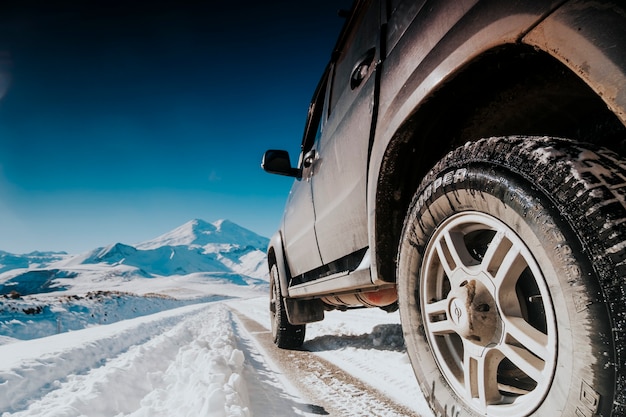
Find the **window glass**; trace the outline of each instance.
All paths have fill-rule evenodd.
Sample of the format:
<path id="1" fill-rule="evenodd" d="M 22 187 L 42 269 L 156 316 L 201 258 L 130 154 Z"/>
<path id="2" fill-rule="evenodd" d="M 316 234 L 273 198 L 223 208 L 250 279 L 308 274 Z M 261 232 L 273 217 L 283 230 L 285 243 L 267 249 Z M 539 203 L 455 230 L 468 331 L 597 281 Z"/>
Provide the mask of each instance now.
<path id="1" fill-rule="evenodd" d="M 321 130 L 321 122 L 323 111 L 325 95 L 328 77 L 328 69 L 327 69 L 316 89 L 312 100 L 309 106 L 308 114 L 301 149 L 303 154 L 309 151 L 315 142 L 317 136 Z"/>
<path id="2" fill-rule="evenodd" d="M 354 68 L 363 54 L 371 48 L 373 43 L 372 39 L 378 35 L 377 27 L 378 23 L 379 10 L 368 1 L 364 6 L 360 15 L 356 16 L 355 20 L 352 24 L 352 29 L 343 40 L 340 46 L 339 55 L 334 64 L 332 91 L 329 111 L 333 110 L 336 104 L 342 95 L 346 90 L 351 90 L 350 79 Z"/>

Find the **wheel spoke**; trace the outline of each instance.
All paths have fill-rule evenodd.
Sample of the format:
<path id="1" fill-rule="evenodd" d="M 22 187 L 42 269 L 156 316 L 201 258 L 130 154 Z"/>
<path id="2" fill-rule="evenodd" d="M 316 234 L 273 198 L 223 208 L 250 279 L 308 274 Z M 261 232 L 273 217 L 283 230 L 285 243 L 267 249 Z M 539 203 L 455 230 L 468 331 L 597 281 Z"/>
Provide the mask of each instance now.
<path id="1" fill-rule="evenodd" d="M 499 391 L 497 374 L 498 372 L 498 366 L 503 357 L 502 353 L 493 349 L 488 350 L 485 352 L 472 347 L 470 343 L 464 343 L 464 381 L 467 394 L 469 398 L 477 398 L 483 408 L 490 404 L 496 404 L 502 401 L 502 396 Z"/>
<path id="2" fill-rule="evenodd" d="M 441 265 L 444 270 L 445 275 L 449 278 L 453 275 L 453 271 L 456 269 L 456 265 L 455 260 L 448 255 L 448 251 L 443 248 L 441 239 L 436 243 L 435 248 Z"/>
<path id="3" fill-rule="evenodd" d="M 496 287 L 494 296 L 495 296 L 497 305 L 504 316 L 510 316 L 517 317 L 522 315 L 522 308 L 519 299 L 517 295 L 516 286 L 522 273 L 526 270 L 528 264 L 519 247 L 514 245 L 509 247 L 503 254 L 501 251 L 502 258 L 498 266 L 494 261 L 497 257 L 492 258 L 489 268 L 490 275 L 493 277 L 493 282 Z"/>
<path id="4" fill-rule="evenodd" d="M 497 285 L 505 285 L 516 282 L 521 274 L 527 266 L 525 259 L 520 254 L 520 248 L 510 245 L 504 254 L 500 253 L 502 255 L 502 259 L 499 265 L 493 265 L 496 263 L 492 261 L 488 268 L 493 277 Z"/>
<path id="5" fill-rule="evenodd" d="M 429 323 L 429 328 L 430 332 L 434 335 L 439 335 L 446 334 L 455 333 L 456 331 L 452 322 L 446 319 L 446 320 L 437 321 Z"/>
<path id="6" fill-rule="evenodd" d="M 426 314 L 428 318 L 428 331 L 434 335 L 439 335 L 453 333 L 455 332 L 454 323 L 448 318 L 446 313 L 448 301 L 446 298 L 432 303 L 426 304 L 424 308 Z M 435 316 L 439 320 L 433 320 Z"/>
<path id="7" fill-rule="evenodd" d="M 445 271 L 453 286 L 461 284 L 455 277 L 463 276 L 453 273 L 460 268 L 466 270 L 470 267 L 479 263 L 473 258 L 469 252 L 464 239 L 464 234 L 460 232 L 456 232 L 452 230 L 448 230 L 441 235 L 443 235 L 437 243 L 436 248 L 441 264 Z"/>
<path id="8" fill-rule="evenodd" d="M 499 348 L 504 355 L 508 359 L 517 367 L 536 382 L 540 382 L 542 377 L 543 369 L 544 371 L 545 362 L 526 349 L 510 344 L 502 344 Z"/>
<path id="9" fill-rule="evenodd" d="M 481 269 L 493 276 L 494 276 L 497 271 L 500 262 L 505 256 L 510 247 L 510 242 L 504 239 L 504 232 L 499 232 L 494 235 L 488 246 L 488 248 L 483 257 L 481 264 Z"/>
<path id="10" fill-rule="evenodd" d="M 465 266 L 469 266 L 475 263 L 475 259 L 471 256 L 467 250 L 467 247 L 464 240 L 464 236 L 461 232 L 448 231 L 443 237 L 448 248 L 450 254 L 456 265 L 460 267 Z"/>
<path id="11" fill-rule="evenodd" d="M 496 282 L 500 283 L 497 295 L 497 301 L 501 310 L 505 333 L 504 342 L 500 347 L 504 355 L 517 367 L 536 382 L 540 381 L 545 366 L 545 362 L 550 360 L 549 336 L 538 330 L 521 317 L 521 305 L 516 293 L 515 286 L 521 273 L 527 266 L 525 259 L 520 255 L 520 251 L 513 247 L 506 255 L 503 261 L 503 267 L 498 271 Z"/>
<path id="12" fill-rule="evenodd" d="M 506 334 L 509 335 L 517 341 L 519 345 L 528 350 L 542 360 L 547 360 L 549 355 L 548 342 L 548 335 L 545 334 L 533 327 L 522 318 L 514 317 L 504 317 L 505 329 Z"/>
<path id="13" fill-rule="evenodd" d="M 441 300 L 425 304 L 424 309 L 425 313 L 429 315 L 443 314 L 446 313 L 447 309 L 448 301 L 447 299 L 443 299 Z"/>

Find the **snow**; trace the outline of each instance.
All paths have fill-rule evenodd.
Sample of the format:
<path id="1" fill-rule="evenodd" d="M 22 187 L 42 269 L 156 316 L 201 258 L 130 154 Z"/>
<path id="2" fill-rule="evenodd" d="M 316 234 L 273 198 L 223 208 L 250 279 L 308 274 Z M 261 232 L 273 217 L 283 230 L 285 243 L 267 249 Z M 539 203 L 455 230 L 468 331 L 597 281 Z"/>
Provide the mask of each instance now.
<path id="1" fill-rule="evenodd" d="M 323 414 L 323 408 L 314 406 L 320 401 L 337 397 L 337 392 L 347 388 L 335 382 L 317 388 L 322 400 L 300 390 L 295 380 L 284 373 L 282 363 L 274 359 L 277 347 L 261 342 L 269 337 L 268 282 L 233 272 L 196 272 L 169 276 L 138 274 L 136 266 L 115 262 L 98 264 L 71 261 L 53 256 L 45 271 L 65 271 L 48 283 L 59 290 L 0 299 L 0 417 L 19 416 L 182 416 L 310 416 Z M 362 381 L 389 399 L 421 416 L 432 416 L 416 382 L 404 348 L 398 313 L 389 314 L 378 309 L 364 309 L 345 312 L 328 312 L 324 321 L 308 325 L 304 349 Z M 361 397 L 341 405 L 346 415 L 366 415 L 375 409 L 383 410 L 375 415 L 391 416 L 400 415 Z M 153 243 L 151 248 L 123 247 L 124 252 L 160 249 Z M 229 243 L 242 248 L 241 234 Z M 252 250 L 246 253 L 260 262 Z M 252 331 L 244 320 L 256 325 Z M 8 272 L 11 277 L 25 276 Z M 60 269 L 58 262 L 67 263 Z"/>
<path id="2" fill-rule="evenodd" d="M 335 364 L 349 373 L 366 382 L 388 397 L 426 417 L 432 414 L 421 393 L 404 347 L 398 313 L 389 314 L 377 309 L 368 309 L 349 312 L 331 312 L 325 320 L 308 327 L 308 337 L 313 339 L 306 343 L 306 347 L 321 357 Z"/>
<path id="3" fill-rule="evenodd" d="M 139 278 L 151 278 L 162 284 L 180 280 L 221 280 L 226 282 L 245 281 L 251 285 L 262 285 L 266 283 L 268 274 L 265 259 L 265 253 L 268 243 L 267 239 L 226 220 L 211 223 L 195 219 L 160 237 L 134 246 L 121 243 L 117 243 L 76 255 L 53 253 L 39 253 L 16 255 L 0 252 L 0 260 L 9 261 L 14 267 L 0 273 L 0 295 L 15 291 L 23 295 L 28 295 L 64 291 L 68 294 L 99 290 L 127 291 L 127 283 Z M 167 293 L 173 288 L 160 288 L 155 282 L 150 291 Z"/>
<path id="4" fill-rule="evenodd" d="M 183 245 L 187 246 L 206 247 L 208 252 L 212 246 L 226 245 L 230 245 L 234 242 L 245 242 L 253 246 L 265 248 L 269 245 L 269 239 L 260 236 L 227 220 L 221 220 L 211 223 L 198 219 L 194 219 L 169 232 L 162 235 L 154 239 L 134 245 L 140 249 L 152 249 L 164 246 L 179 246 Z"/>
<path id="5" fill-rule="evenodd" d="M 0 346 L 0 410 L 5 410 L 1 417 L 16 416 L 228 416 L 277 415 L 275 408 L 259 392 L 259 380 L 265 380 L 277 397 L 286 397 L 307 403 L 293 392 L 293 387 L 286 386 L 274 364 L 267 363 L 259 347 L 246 354 L 255 354 L 255 361 L 247 362 L 232 308 L 268 327 L 267 297 L 260 294 L 254 298 L 196 304 L 105 325 Z M 429 415 L 402 346 L 397 314 L 388 314 L 378 310 L 363 310 L 343 313 L 331 312 L 325 321 L 309 325 L 306 348 L 349 372 L 395 400 L 424 415 Z M 282 411 L 284 416 L 309 414 L 292 406 Z M 385 344 L 384 338 L 396 339 L 396 346 Z"/>

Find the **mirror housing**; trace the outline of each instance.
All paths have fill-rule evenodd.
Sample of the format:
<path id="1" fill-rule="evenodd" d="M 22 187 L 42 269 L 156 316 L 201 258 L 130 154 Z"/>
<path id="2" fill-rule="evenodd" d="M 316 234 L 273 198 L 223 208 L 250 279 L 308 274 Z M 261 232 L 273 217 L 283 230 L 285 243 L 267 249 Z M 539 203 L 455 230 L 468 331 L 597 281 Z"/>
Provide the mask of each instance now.
<path id="1" fill-rule="evenodd" d="M 261 166 L 268 173 L 300 178 L 301 174 L 300 170 L 291 166 L 290 158 L 288 152 L 284 150 L 267 150 L 264 155 Z"/>

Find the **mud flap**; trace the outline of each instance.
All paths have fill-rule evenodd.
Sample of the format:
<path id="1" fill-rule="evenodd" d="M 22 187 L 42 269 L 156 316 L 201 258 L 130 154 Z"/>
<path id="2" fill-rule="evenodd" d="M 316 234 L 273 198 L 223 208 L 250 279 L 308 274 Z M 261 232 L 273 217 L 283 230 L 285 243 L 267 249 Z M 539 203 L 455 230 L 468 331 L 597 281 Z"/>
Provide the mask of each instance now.
<path id="1" fill-rule="evenodd" d="M 313 322 L 322 321 L 324 318 L 324 306 L 320 299 L 306 300 L 301 300 L 290 298 L 284 299 L 287 316 L 289 323 L 293 325 L 300 325 Z"/>

